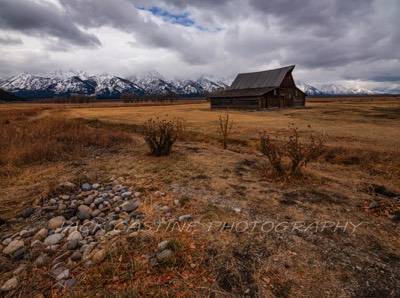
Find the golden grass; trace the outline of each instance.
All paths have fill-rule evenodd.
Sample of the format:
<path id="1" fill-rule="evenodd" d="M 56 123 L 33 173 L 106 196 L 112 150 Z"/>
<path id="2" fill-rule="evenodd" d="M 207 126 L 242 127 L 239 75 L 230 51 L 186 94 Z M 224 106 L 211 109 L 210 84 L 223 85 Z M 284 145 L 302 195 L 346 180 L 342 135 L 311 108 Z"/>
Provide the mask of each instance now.
<path id="1" fill-rule="evenodd" d="M 347 145 L 357 148 L 364 148 L 366 143 L 373 147 L 386 150 L 400 145 L 400 139 L 391 137 L 400 133 L 399 125 L 393 125 L 399 121 L 398 113 L 392 112 L 400 108 L 400 102 L 360 103 L 342 105 L 334 103 L 330 104 L 313 103 L 302 109 L 292 109 L 275 111 L 257 112 L 230 111 L 231 119 L 236 123 L 232 133 L 232 139 L 245 139 L 256 140 L 260 131 L 279 133 L 285 131 L 290 124 L 294 123 L 302 130 L 306 130 L 309 124 L 315 131 L 329 135 L 334 141 L 344 139 Z M 135 107 L 104 109 L 100 108 L 81 108 L 68 110 L 69 117 L 79 117 L 115 123 L 136 124 L 144 123 L 148 119 L 168 115 L 168 117 L 183 117 L 187 122 L 189 131 L 205 134 L 207 138 L 218 138 L 218 115 L 224 114 L 224 111 L 210 110 L 209 104 L 195 104 L 189 105 L 154 107 Z"/>
<path id="2" fill-rule="evenodd" d="M 89 272 L 95 273 L 105 269 L 106 279 L 95 275 L 97 290 L 86 280 L 66 295 L 73 297 L 85 296 L 93 291 L 117 297 L 178 294 L 190 296 L 241 297 L 247 295 L 255 297 L 324 297 L 379 296 L 386 295 L 385 287 L 390 287 L 397 294 L 393 277 L 398 276 L 400 239 L 396 236 L 398 226 L 389 218 L 400 206 L 398 200 L 367 194 L 365 185 L 369 183 L 380 184 L 399 194 L 400 142 L 400 102 L 384 102 L 352 103 L 311 103 L 306 108 L 265 112 L 230 111 L 230 116 L 234 123 L 229 150 L 223 150 L 218 141 L 218 116 L 225 111 L 212 111 L 207 104 L 179 105 L 159 107 L 116 107 L 112 104 L 98 108 L 87 105 L 73 106 L 50 105 L 32 116 L 33 121 L 49 118 L 53 115 L 106 133 L 125 132 L 135 141 L 133 146 L 127 144 L 117 152 L 106 151 L 77 160 L 63 160 L 29 165 L 18 172 L 19 180 L 11 179 L 13 187 L 4 186 L 1 206 L 21 210 L 28 196 L 36 195 L 48 186 L 42 181 L 50 177 L 54 183 L 73 179 L 80 172 L 86 180 L 96 182 L 113 177 L 128 176 L 144 180 L 149 190 L 165 189 L 168 193 L 166 204 L 172 207 L 172 198 L 176 197 L 189 202 L 179 213 L 194 215 L 195 220 L 205 223 L 220 221 L 231 223 L 239 221 L 303 221 L 309 224 L 316 221 L 364 222 L 353 235 L 349 232 L 299 233 L 238 233 L 230 231 L 201 231 L 195 235 L 172 234 L 181 245 L 180 255 L 183 261 L 192 258 L 194 264 L 207 272 L 198 271 L 183 267 L 189 272 L 203 274 L 206 279 L 200 278 L 202 288 L 188 286 L 183 276 L 178 276 L 179 266 L 173 264 L 165 271 L 147 272 L 148 264 L 136 257 L 149 248 L 154 249 L 157 242 L 171 236 L 167 234 L 150 235 L 144 249 L 120 247 L 109 255 L 104 264 L 93 268 Z M 265 160 L 257 152 L 258 132 L 266 130 L 269 134 L 287 135 L 290 123 L 295 124 L 303 135 L 310 124 L 314 131 L 326 134 L 327 153 L 318 160 L 307 165 L 303 178 L 286 183 L 260 175 L 259 167 Z M 187 122 L 187 140 L 177 142 L 171 156 L 158 158 L 150 156 L 145 142 L 136 132 L 148 118 L 162 117 L 167 114 L 169 118 L 182 116 Z M 143 210 L 152 220 L 156 215 L 153 207 L 159 203 L 150 196 L 144 198 Z M 126 275 L 131 270 L 147 281 L 148 290 Z M 126 252 L 126 268 L 118 267 L 120 250 Z M 372 200 L 377 200 L 381 207 L 378 211 L 364 208 Z M 114 276 L 125 276 L 117 288 L 112 286 Z M 165 282 L 167 273 L 172 274 L 176 286 Z M 14 197 L 19 197 L 19 205 L 11 202 Z M 192 250 L 188 245 L 195 241 L 196 250 Z M 189 276 L 190 283 L 196 285 L 194 276 Z M 385 274 L 381 274 L 373 268 L 385 269 Z M 0 106 L 1 110 L 11 111 L 10 107 Z M 112 284 L 107 290 L 101 287 L 106 284 Z M 16 214 L 11 209 L 3 214 Z M 32 109 L 21 105 L 18 109 Z M 129 291 L 124 293 L 124 282 Z M 157 286 L 158 281 L 164 288 Z"/>

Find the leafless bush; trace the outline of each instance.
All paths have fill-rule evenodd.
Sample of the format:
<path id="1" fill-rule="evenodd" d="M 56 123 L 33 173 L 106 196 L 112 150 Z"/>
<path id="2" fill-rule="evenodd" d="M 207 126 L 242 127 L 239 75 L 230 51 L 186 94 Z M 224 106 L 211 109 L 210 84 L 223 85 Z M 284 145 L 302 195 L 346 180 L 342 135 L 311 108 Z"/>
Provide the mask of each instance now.
<path id="1" fill-rule="evenodd" d="M 223 147 L 223 149 L 227 149 L 228 146 L 229 136 L 233 126 L 233 122 L 234 121 L 230 120 L 229 115 L 227 112 L 225 115 L 219 115 L 219 131 L 221 143 Z"/>
<path id="2" fill-rule="evenodd" d="M 159 156 L 165 156 L 170 155 L 172 147 L 176 140 L 183 135 L 184 131 L 184 120 L 179 117 L 169 120 L 161 120 L 158 118 L 154 119 L 150 119 L 144 124 L 142 134 L 150 149 L 152 155 Z"/>
<path id="3" fill-rule="evenodd" d="M 306 166 L 309 162 L 315 160 L 324 153 L 324 147 L 323 136 L 319 134 L 315 135 L 309 132 L 307 137 L 308 141 L 306 142 L 301 142 L 298 128 L 293 125 L 289 126 L 290 133 L 287 139 L 280 139 L 276 136 L 276 140 L 272 141 L 270 137 L 265 132 L 260 135 L 260 150 L 268 159 L 273 168 L 276 175 L 282 177 L 296 176 L 300 174 L 302 168 Z M 285 167 L 284 160 L 290 160 L 289 165 Z M 312 126 L 308 126 L 310 130 Z"/>
<path id="4" fill-rule="evenodd" d="M 260 149 L 261 153 L 265 155 L 268 159 L 274 170 L 278 176 L 284 176 L 285 174 L 285 170 L 282 163 L 282 159 L 284 155 L 283 148 L 277 145 L 276 141 L 271 141 L 271 138 L 265 132 L 260 135 Z"/>

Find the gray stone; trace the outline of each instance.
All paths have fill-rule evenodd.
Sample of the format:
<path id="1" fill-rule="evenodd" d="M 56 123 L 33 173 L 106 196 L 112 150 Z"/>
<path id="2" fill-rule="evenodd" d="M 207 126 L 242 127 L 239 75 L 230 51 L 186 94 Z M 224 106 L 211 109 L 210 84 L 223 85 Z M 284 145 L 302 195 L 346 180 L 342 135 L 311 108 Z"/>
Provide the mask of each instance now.
<path id="1" fill-rule="evenodd" d="M 42 255 L 38 256 L 34 262 L 34 263 L 36 267 L 40 267 L 44 265 L 46 262 L 48 258 L 47 255 Z"/>
<path id="2" fill-rule="evenodd" d="M 5 282 L 1 288 L 2 291 L 9 291 L 15 289 L 18 285 L 18 279 L 15 277 L 14 277 L 10 279 Z"/>
<path id="3" fill-rule="evenodd" d="M 62 216 L 58 216 L 49 220 L 48 225 L 48 229 L 53 230 L 57 229 L 58 228 L 62 227 L 65 221 L 65 218 Z"/>
<path id="4" fill-rule="evenodd" d="M 22 265 L 20 266 L 16 269 L 13 271 L 13 275 L 17 276 L 26 271 L 27 270 L 27 266 L 26 265 Z"/>
<path id="5" fill-rule="evenodd" d="M 85 212 L 91 214 L 93 212 L 92 208 L 91 208 L 88 206 L 84 205 L 80 205 L 78 208 L 78 211 Z"/>
<path id="6" fill-rule="evenodd" d="M 125 199 L 128 198 L 132 197 L 132 192 L 126 191 L 128 192 L 125 192 L 121 193 L 121 197 Z"/>
<path id="7" fill-rule="evenodd" d="M 104 198 L 99 197 L 101 198 L 97 198 L 92 202 L 97 205 L 104 203 L 102 202 L 104 202 Z"/>
<path id="8" fill-rule="evenodd" d="M 76 188 L 76 185 L 74 183 L 68 182 L 63 182 L 65 183 L 61 183 L 57 188 L 58 191 L 71 191 Z"/>
<path id="9" fill-rule="evenodd" d="M 31 216 L 34 212 L 34 210 L 30 207 L 29 207 L 25 209 L 21 215 L 23 218 L 27 218 Z"/>
<path id="10" fill-rule="evenodd" d="M 93 217 L 97 217 L 102 211 L 99 209 L 97 209 L 93 211 L 92 214 Z"/>
<path id="11" fill-rule="evenodd" d="M 378 208 L 379 206 L 378 202 L 374 201 L 373 201 L 369 204 L 369 208 L 372 209 Z"/>
<path id="12" fill-rule="evenodd" d="M 111 199 L 115 202 L 117 202 L 122 200 L 123 199 L 119 196 L 115 196 Z"/>
<path id="13" fill-rule="evenodd" d="M 47 237 L 47 229 L 44 228 L 42 229 L 38 232 L 37 232 L 35 236 L 33 236 L 33 239 L 36 240 L 42 240 Z"/>
<path id="14" fill-rule="evenodd" d="M 192 219 L 192 215 L 183 215 L 179 217 L 179 221 L 188 221 Z"/>
<path id="15" fill-rule="evenodd" d="M 93 254 L 92 259 L 93 262 L 96 263 L 100 263 L 105 258 L 106 252 L 104 249 L 101 249 L 99 250 Z"/>
<path id="16" fill-rule="evenodd" d="M 77 262 L 79 262 L 82 258 L 82 253 L 78 251 L 75 251 L 70 257 L 71 260 Z"/>
<path id="17" fill-rule="evenodd" d="M 26 229 L 24 233 L 22 233 L 24 230 L 20 232 L 20 236 L 24 238 L 32 237 L 37 231 L 37 229 L 35 228 L 34 228 L 27 230 L 26 232 Z"/>
<path id="18" fill-rule="evenodd" d="M 64 204 L 59 204 L 58 209 L 60 211 L 66 210 L 67 208 L 68 207 Z"/>
<path id="19" fill-rule="evenodd" d="M 95 233 L 95 237 L 101 237 L 105 235 L 107 233 L 103 230 L 99 230 Z"/>
<path id="20" fill-rule="evenodd" d="M 70 196 L 68 195 L 60 195 L 59 197 L 60 199 L 65 201 L 70 199 Z"/>
<path id="21" fill-rule="evenodd" d="M 121 231 L 119 230 L 113 230 L 108 232 L 107 231 L 106 235 L 112 237 L 113 237 L 117 236 L 121 234 Z"/>
<path id="22" fill-rule="evenodd" d="M 92 186 L 88 183 L 84 183 L 83 185 L 82 183 L 81 189 L 84 191 L 88 191 L 92 189 Z"/>
<path id="23" fill-rule="evenodd" d="M 70 273 L 68 269 L 63 270 L 61 273 L 58 274 L 56 278 L 58 279 L 56 280 L 68 279 L 70 275 Z"/>
<path id="24" fill-rule="evenodd" d="M 92 185 L 92 189 L 97 190 L 99 188 L 100 188 L 101 185 L 99 183 L 95 183 Z"/>
<path id="25" fill-rule="evenodd" d="M 4 248 L 3 253 L 11 255 L 12 254 L 16 251 L 24 247 L 24 241 L 22 240 L 15 240 L 11 242 L 10 242 L 6 248 Z"/>
<path id="26" fill-rule="evenodd" d="M 89 196 L 84 199 L 84 204 L 89 206 L 90 205 L 92 204 L 94 200 L 93 196 Z"/>
<path id="27" fill-rule="evenodd" d="M 176 199 L 175 198 L 173 202 L 175 206 L 179 205 L 180 204 L 180 200 Z"/>
<path id="28" fill-rule="evenodd" d="M 21 248 L 17 250 L 12 254 L 12 258 L 15 260 L 19 260 L 24 258 L 25 254 L 25 248 Z"/>
<path id="29" fill-rule="evenodd" d="M 83 240 L 83 238 L 82 234 L 78 231 L 73 231 L 67 238 L 68 241 L 75 240 L 79 241 L 82 240 Z"/>
<path id="30" fill-rule="evenodd" d="M 58 244 L 61 240 L 63 237 L 63 235 L 59 233 L 55 233 L 57 234 L 53 234 L 45 238 L 44 243 L 46 246 Z"/>
<path id="31" fill-rule="evenodd" d="M 158 254 L 158 259 L 160 260 L 164 260 L 169 258 L 172 257 L 173 254 L 171 250 L 167 249 L 166 249 L 162 251 Z"/>
<path id="32" fill-rule="evenodd" d="M 165 240 L 161 242 L 160 242 L 157 247 L 157 250 L 161 251 L 166 249 L 168 245 L 170 242 L 169 240 Z"/>
<path id="33" fill-rule="evenodd" d="M 77 283 L 76 279 L 67 279 L 64 283 L 64 287 L 66 288 L 70 288 L 76 285 L 76 281 Z"/>
<path id="34" fill-rule="evenodd" d="M 134 196 L 137 198 L 141 197 L 141 193 L 140 192 L 136 192 L 135 191 Z"/>
<path id="35" fill-rule="evenodd" d="M 91 215 L 88 213 L 84 211 L 79 211 L 77 215 L 78 219 L 82 221 L 86 220 L 90 220 L 91 219 Z"/>
<path id="36" fill-rule="evenodd" d="M 122 210 L 127 211 L 125 212 L 130 212 L 136 210 L 141 204 L 141 202 L 139 201 L 129 201 L 127 202 L 126 202 L 121 206 Z"/>
<path id="37" fill-rule="evenodd" d="M 155 258 L 150 258 L 150 263 L 151 267 L 154 267 L 157 263 L 157 259 Z"/>
<path id="38" fill-rule="evenodd" d="M 78 240 L 72 240 L 68 241 L 64 246 L 64 249 L 69 250 L 77 250 L 75 249 L 79 248 L 79 244 Z"/>
<path id="39" fill-rule="evenodd" d="M 2 245 L 7 246 L 13 241 L 12 238 L 7 238 L 3 240 Z"/>

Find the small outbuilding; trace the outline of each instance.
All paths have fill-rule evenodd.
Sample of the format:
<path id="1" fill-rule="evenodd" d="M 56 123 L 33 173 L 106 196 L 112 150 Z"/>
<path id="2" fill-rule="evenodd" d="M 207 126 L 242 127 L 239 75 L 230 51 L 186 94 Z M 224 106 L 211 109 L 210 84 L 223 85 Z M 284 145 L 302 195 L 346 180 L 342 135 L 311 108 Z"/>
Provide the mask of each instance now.
<path id="1" fill-rule="evenodd" d="M 235 109 L 262 110 L 282 108 L 286 108 L 301 107 L 305 106 L 306 95 L 303 91 L 296 87 L 292 74 L 295 65 L 286 67 L 258 72 L 238 74 L 230 87 L 225 90 L 210 95 L 210 99 L 211 109 Z"/>

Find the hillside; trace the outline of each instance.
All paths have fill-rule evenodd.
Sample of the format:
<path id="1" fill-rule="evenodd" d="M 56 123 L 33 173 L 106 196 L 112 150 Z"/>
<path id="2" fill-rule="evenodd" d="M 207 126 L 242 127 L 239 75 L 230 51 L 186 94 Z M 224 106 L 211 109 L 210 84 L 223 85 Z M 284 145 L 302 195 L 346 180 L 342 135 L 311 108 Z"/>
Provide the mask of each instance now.
<path id="1" fill-rule="evenodd" d="M 3 101 L 9 102 L 14 101 L 22 101 L 26 100 L 24 99 L 4 90 L 0 89 L 0 102 Z"/>

